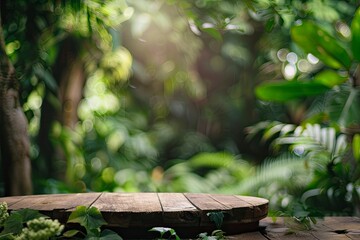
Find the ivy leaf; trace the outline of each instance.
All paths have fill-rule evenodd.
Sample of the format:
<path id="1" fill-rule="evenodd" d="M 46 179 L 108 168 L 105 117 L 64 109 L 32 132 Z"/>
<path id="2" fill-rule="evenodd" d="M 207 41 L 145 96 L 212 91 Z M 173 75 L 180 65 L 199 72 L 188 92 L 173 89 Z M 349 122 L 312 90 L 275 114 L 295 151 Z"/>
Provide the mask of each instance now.
<path id="1" fill-rule="evenodd" d="M 26 209 L 22 209 L 15 212 L 19 214 L 22 216 L 22 222 L 25 223 L 31 220 L 42 217 L 49 218 L 49 217 L 43 214 L 39 213 L 39 211 L 31 209 L 25 208 Z"/>
<path id="2" fill-rule="evenodd" d="M 258 98 L 267 101 L 272 101 L 283 102 L 287 101 L 301 98 L 305 97 L 318 95 L 324 93 L 330 89 L 329 87 L 323 84 L 313 81 L 309 82 L 291 81 L 284 81 L 280 82 L 270 82 L 261 84 L 256 87 L 255 92 Z"/>
<path id="3" fill-rule="evenodd" d="M 101 234 L 99 239 L 102 240 L 122 240 L 122 238 L 116 233 L 115 232 L 108 229 L 105 229 Z"/>
<path id="4" fill-rule="evenodd" d="M 25 208 L 17 211 L 12 212 L 6 220 L 5 219 L 4 225 L 4 229 L 1 233 L 1 235 L 9 233 L 18 234 L 22 231 L 23 225 L 25 223 L 29 221 L 37 218 L 42 217 L 48 218 L 47 216 L 40 213 L 36 210 L 30 209 Z"/>
<path id="5" fill-rule="evenodd" d="M 170 233 L 171 236 L 175 236 L 176 240 L 180 240 L 180 239 L 177 235 L 174 229 L 166 227 L 154 227 L 148 231 L 152 231 L 159 232 L 160 234 L 160 238 L 163 238 L 163 235 L 166 233 Z"/>
<path id="6" fill-rule="evenodd" d="M 70 214 L 68 221 L 68 223 L 78 223 L 82 226 L 86 228 L 87 232 L 89 233 L 93 230 L 99 229 L 101 226 L 106 224 L 105 220 L 103 218 L 101 213 L 97 208 L 93 207 L 87 208 L 89 207 L 83 206 L 78 206 L 75 211 Z"/>
<path id="7" fill-rule="evenodd" d="M 360 7 L 356 12 L 352 22 L 351 25 L 352 38 L 351 45 L 353 55 L 356 60 L 360 61 Z"/>
<path id="8" fill-rule="evenodd" d="M 223 222 L 224 215 L 223 212 L 211 212 L 207 213 L 207 215 L 211 221 L 213 221 L 218 229 L 220 229 Z"/>
<path id="9" fill-rule="evenodd" d="M 9 215 L 4 224 L 4 229 L 1 233 L 1 235 L 7 234 L 9 233 L 18 234 L 22 231 L 23 225 L 23 219 L 22 215 L 17 212 L 13 212 L 13 213 Z"/>
<path id="10" fill-rule="evenodd" d="M 351 59 L 348 53 L 334 37 L 311 21 L 304 21 L 300 24 L 295 26 L 291 29 L 291 36 L 294 42 L 298 45 L 307 53 L 311 53 L 319 59 L 326 65 L 332 68 L 337 69 L 344 68 L 349 70 L 351 63 Z"/>

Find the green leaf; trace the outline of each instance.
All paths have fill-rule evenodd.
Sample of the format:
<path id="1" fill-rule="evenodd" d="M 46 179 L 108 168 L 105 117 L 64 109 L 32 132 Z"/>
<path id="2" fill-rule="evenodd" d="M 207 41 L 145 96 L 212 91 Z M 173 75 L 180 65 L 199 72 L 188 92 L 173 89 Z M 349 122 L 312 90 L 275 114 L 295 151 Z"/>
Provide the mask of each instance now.
<path id="1" fill-rule="evenodd" d="M 13 234 L 11 233 L 6 233 L 8 234 L 0 235 L 0 240 L 13 240 L 15 238 Z"/>
<path id="2" fill-rule="evenodd" d="M 358 10 L 356 12 L 352 22 L 351 25 L 352 38 L 351 45 L 353 55 L 356 60 L 360 61 L 360 8 L 358 8 Z"/>
<path id="3" fill-rule="evenodd" d="M 42 217 L 49 218 L 49 217 L 43 214 L 39 213 L 39 211 L 31 209 L 25 208 L 26 209 L 22 209 L 15 212 L 19 214 L 22 216 L 22 222 L 25 223 L 31 220 Z"/>
<path id="4" fill-rule="evenodd" d="M 353 150 L 353 154 L 356 160 L 360 163 L 360 134 L 355 134 L 353 138 L 353 145 L 352 143 Z"/>
<path id="5" fill-rule="evenodd" d="M 338 73 L 338 72 L 331 70 L 324 70 L 316 75 L 314 78 L 314 82 L 320 83 L 326 86 L 330 87 L 330 88 L 343 83 L 348 80 L 348 76 L 343 76 Z"/>
<path id="6" fill-rule="evenodd" d="M 275 25 L 275 20 L 273 16 L 272 18 L 271 18 L 266 21 L 265 28 L 267 32 L 271 32 L 273 29 Z"/>
<path id="7" fill-rule="evenodd" d="M 324 93 L 330 89 L 330 88 L 320 83 L 314 82 L 287 81 L 283 81 L 281 82 L 273 82 L 260 84 L 255 90 L 257 97 L 263 100 L 270 101 L 274 101 L 283 102 L 287 101 L 301 98 L 305 97 L 318 95 Z"/>
<path id="8" fill-rule="evenodd" d="M 92 230 L 100 228 L 103 225 L 107 224 L 104 220 L 101 213 L 97 208 L 93 207 L 87 208 L 89 207 L 83 206 L 78 206 L 75 211 L 70 214 L 68 221 L 68 223 L 78 223 L 82 226 L 85 227 L 88 232 Z"/>
<path id="9" fill-rule="evenodd" d="M 207 33 L 211 36 L 217 40 L 221 41 L 222 40 L 222 36 L 220 32 L 217 29 L 213 28 L 202 28 L 202 32 L 203 31 Z"/>
<path id="10" fill-rule="evenodd" d="M 154 227 L 148 231 L 152 231 L 159 232 L 160 234 L 160 238 L 162 238 L 165 233 L 169 233 L 171 236 L 175 236 L 175 238 L 180 240 L 180 239 L 176 233 L 174 229 L 166 227 Z"/>
<path id="11" fill-rule="evenodd" d="M 213 221 L 218 229 L 220 229 L 223 222 L 224 215 L 223 212 L 219 211 L 221 212 L 211 212 L 207 213 L 207 215 L 211 221 Z"/>
<path id="12" fill-rule="evenodd" d="M 23 225 L 23 219 L 22 215 L 16 212 L 14 212 L 10 214 L 10 215 L 6 220 L 4 224 L 4 229 L 1 233 L 1 235 L 7 234 L 9 233 L 18 234 L 22 231 Z"/>
<path id="13" fill-rule="evenodd" d="M 70 230 L 63 233 L 64 238 L 65 237 L 70 238 L 75 236 L 75 235 L 79 233 L 83 234 L 81 231 L 77 230 Z"/>
<path id="14" fill-rule="evenodd" d="M 334 37 L 314 23 L 309 21 L 304 21 L 300 24 L 295 26 L 291 29 L 291 36 L 294 42 L 300 46 L 305 52 L 310 53 L 317 57 L 319 59 L 326 65 L 332 68 L 338 69 L 343 68 L 349 69 L 351 64 L 351 59 L 348 53 Z"/>
<path id="15" fill-rule="evenodd" d="M 108 229 L 104 229 L 106 230 L 102 231 L 100 238 L 102 240 L 122 240 L 122 238 L 115 232 Z"/>
<path id="16" fill-rule="evenodd" d="M 170 232 L 172 229 L 173 228 L 164 227 L 154 227 L 149 230 L 150 231 L 159 232 L 162 237 L 166 232 Z"/>
<path id="17" fill-rule="evenodd" d="M 6 220 L 5 219 L 4 225 L 4 229 L 1 233 L 1 235 L 3 235 L 9 233 L 17 234 L 20 233 L 23 227 L 23 224 L 29 221 L 37 218 L 42 217 L 48 218 L 47 216 L 40 213 L 36 210 L 30 209 L 25 208 L 17 211 L 12 212 Z"/>

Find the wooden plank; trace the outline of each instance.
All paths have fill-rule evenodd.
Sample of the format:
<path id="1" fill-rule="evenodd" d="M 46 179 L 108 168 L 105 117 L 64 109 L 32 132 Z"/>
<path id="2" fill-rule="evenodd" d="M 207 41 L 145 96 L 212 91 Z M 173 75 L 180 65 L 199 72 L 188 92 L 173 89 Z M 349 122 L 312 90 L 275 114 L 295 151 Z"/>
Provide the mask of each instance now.
<path id="1" fill-rule="evenodd" d="M 236 196 L 239 198 L 243 201 L 244 201 L 252 205 L 254 210 L 254 219 L 260 220 L 261 219 L 266 217 L 268 212 L 268 205 L 269 201 L 267 199 L 249 196 Z"/>
<path id="2" fill-rule="evenodd" d="M 189 193 L 185 193 L 184 195 L 199 211 L 200 221 L 199 225 L 202 226 L 214 226 L 214 224 L 207 215 L 207 213 L 212 212 L 220 212 L 220 211 L 224 213 L 225 217 L 228 217 L 225 215 L 231 215 L 231 208 L 221 203 L 214 200 L 211 196 L 211 194 L 203 194 Z"/>
<path id="3" fill-rule="evenodd" d="M 157 225 L 162 223 L 162 208 L 158 197 L 156 193 L 104 193 L 91 205 L 97 208 L 102 212 L 105 219 L 110 225 L 114 225 L 122 227 L 136 226 L 140 226 L 145 227 L 150 226 Z"/>
<path id="4" fill-rule="evenodd" d="M 206 194 L 188 193 L 184 193 L 184 196 L 197 208 L 202 211 L 208 212 L 213 211 L 223 211 L 228 212 L 232 209 L 231 208 L 221 203 L 216 201 L 212 198 L 211 194 Z"/>
<path id="5" fill-rule="evenodd" d="M 116 212 L 134 212 L 132 213 L 141 212 L 163 212 L 158 198 L 157 193 L 103 193 L 93 204 L 92 206 L 97 207 L 101 211 L 107 212 L 111 211 Z"/>
<path id="6" fill-rule="evenodd" d="M 311 231 L 311 234 L 317 239 L 335 240 L 350 240 L 351 238 L 344 234 L 338 234 L 334 232 L 323 232 Z"/>
<path id="7" fill-rule="evenodd" d="M 325 227 L 329 228 L 333 232 L 337 234 L 337 236 L 344 235 L 348 238 L 345 239 L 360 239 L 360 218 L 356 217 L 325 217 L 324 219 L 319 221 L 320 222 L 316 225 L 322 225 Z"/>
<path id="8" fill-rule="evenodd" d="M 100 193 L 80 193 L 78 194 L 59 194 L 39 195 L 35 195 L 25 196 L 19 201 L 14 201 L 9 208 L 9 210 L 17 210 L 27 208 L 38 210 L 42 213 L 47 215 L 52 218 L 57 219 L 64 224 L 66 222 L 70 214 L 76 207 L 82 205 L 89 206 L 102 194 Z"/>
<path id="9" fill-rule="evenodd" d="M 82 205 L 89 206 L 102 194 L 100 193 L 79 193 L 77 194 L 59 194 L 39 195 L 25 196 L 22 200 L 15 203 L 15 204 L 11 205 L 11 209 L 14 210 L 25 208 L 29 208 L 41 211 L 47 211 L 47 212 L 55 210 L 63 210 L 72 211 L 76 208 L 74 207 Z"/>
<path id="10" fill-rule="evenodd" d="M 181 193 L 158 193 L 158 195 L 163 212 L 163 219 L 164 223 L 169 224 L 173 226 L 195 226 L 199 225 L 200 217 L 199 210 Z"/>
<path id="11" fill-rule="evenodd" d="M 346 234 L 346 236 L 353 240 L 360 240 L 360 231 L 358 232 L 350 232 Z"/>
<path id="12" fill-rule="evenodd" d="M 253 205 L 245 201 L 243 201 L 240 197 L 233 195 L 213 194 L 209 195 L 216 201 L 230 208 L 231 208 L 231 218 L 240 222 L 255 222 Z"/>
<path id="13" fill-rule="evenodd" d="M 325 217 L 324 219 L 319 221 L 319 223 L 333 230 L 334 231 L 338 231 L 340 232 L 345 230 L 348 232 L 355 232 L 360 231 L 360 218 L 354 217 Z"/>
<path id="14" fill-rule="evenodd" d="M 10 207 L 14 204 L 22 200 L 25 196 L 14 196 L 12 197 L 6 197 L 0 198 L 0 202 L 3 203 L 1 202 L 6 202 L 8 206 L 9 207 Z"/>
<path id="15" fill-rule="evenodd" d="M 323 220 L 319 220 L 317 224 L 313 225 L 311 230 L 306 229 L 303 225 L 297 223 L 291 218 L 277 218 L 275 223 L 269 218 L 263 219 L 260 223 L 261 226 L 265 226 L 267 235 L 265 235 L 271 239 L 299 239 L 303 238 L 308 239 L 317 239 L 342 240 L 359 239 L 360 233 L 358 234 L 356 229 L 360 228 L 359 218 L 347 217 L 327 217 Z M 348 226 L 351 231 L 343 231 L 345 230 L 344 226 Z"/>
<path id="16" fill-rule="evenodd" d="M 268 240 L 268 238 L 267 238 L 259 232 L 247 232 L 249 233 L 244 233 L 235 235 L 227 236 L 226 237 L 227 240 Z"/>

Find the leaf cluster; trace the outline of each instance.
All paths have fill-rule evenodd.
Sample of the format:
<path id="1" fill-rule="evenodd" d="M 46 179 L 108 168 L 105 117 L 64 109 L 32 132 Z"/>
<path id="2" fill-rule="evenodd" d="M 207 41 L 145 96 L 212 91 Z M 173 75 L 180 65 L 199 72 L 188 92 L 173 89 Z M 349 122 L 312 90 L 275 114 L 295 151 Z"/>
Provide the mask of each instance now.
<path id="1" fill-rule="evenodd" d="M 118 234 L 108 229 L 101 230 L 102 226 L 106 225 L 106 221 L 104 220 L 100 211 L 94 207 L 78 206 L 70 215 L 67 224 L 72 223 L 78 224 L 85 229 L 85 233 L 80 230 L 68 230 L 62 233 L 64 226 L 60 224 L 57 220 L 53 220 L 33 209 L 24 209 L 13 211 L 9 214 L 7 214 L 7 204 L 2 202 L 0 215 L 1 214 L 3 222 L 0 226 L 1 228 L 0 239 L 8 240 L 12 239 L 41 240 L 64 238 L 75 239 L 108 240 L 112 239 L 119 240 L 123 239 Z"/>
<path id="2" fill-rule="evenodd" d="M 63 233 L 63 237 L 74 238 L 78 235 L 82 235 L 84 237 L 79 239 L 104 240 L 108 240 L 112 239 L 117 240 L 123 239 L 117 234 L 109 229 L 101 230 L 101 227 L 107 223 L 103 218 L 101 213 L 98 209 L 94 207 L 78 206 L 70 215 L 67 223 L 76 223 L 85 228 L 85 233 L 79 230 L 69 230 Z"/>
<path id="3" fill-rule="evenodd" d="M 51 220 L 46 216 L 42 214 L 35 210 L 29 209 L 22 209 L 15 211 L 13 211 L 9 214 L 7 214 L 7 203 L 1 203 L 2 217 L 3 220 L 0 226 L 1 228 L 0 239 L 43 239 L 43 240 L 55 237 L 57 235 L 62 231 L 63 227 L 57 220 Z"/>

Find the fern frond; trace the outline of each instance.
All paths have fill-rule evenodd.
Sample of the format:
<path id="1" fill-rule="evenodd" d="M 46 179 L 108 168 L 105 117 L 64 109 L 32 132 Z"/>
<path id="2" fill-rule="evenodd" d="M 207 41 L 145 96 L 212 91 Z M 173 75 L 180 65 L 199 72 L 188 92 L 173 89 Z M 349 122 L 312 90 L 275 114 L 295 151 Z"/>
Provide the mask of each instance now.
<path id="1" fill-rule="evenodd" d="M 293 187 L 306 186 L 309 179 L 309 174 L 310 172 L 307 166 L 306 162 L 304 158 L 300 158 L 294 155 L 286 154 L 280 156 L 276 158 L 269 158 L 259 167 L 254 175 L 244 181 L 236 188 L 236 192 L 243 193 L 253 193 L 262 186 L 266 186 L 272 184 L 281 183 L 282 186 L 288 185 L 289 187 Z M 301 178 L 305 181 L 293 182 L 289 181 L 292 177 Z"/>
<path id="2" fill-rule="evenodd" d="M 344 153 L 347 148 L 346 138 L 343 134 L 337 135 L 335 129 L 330 127 L 323 128 L 318 124 L 306 124 L 306 127 L 297 127 L 293 134 L 288 134 L 288 136 L 280 137 L 274 142 L 274 145 L 289 145 L 291 150 L 299 155 L 316 156 L 317 154 L 328 155 L 330 161 L 336 158 L 340 155 Z"/>

